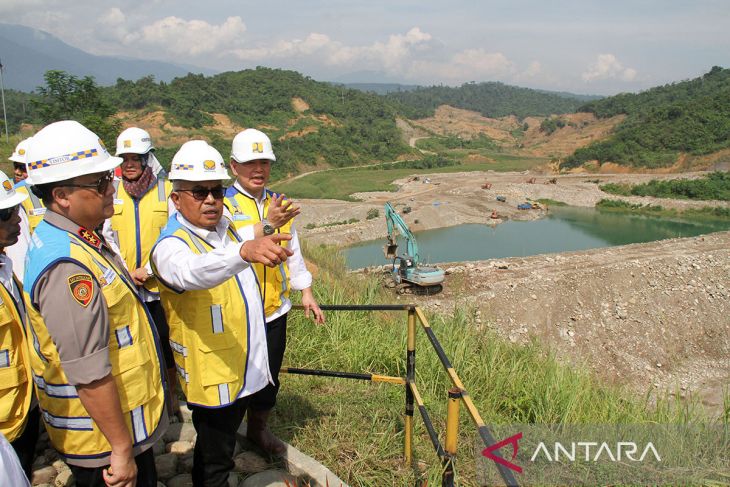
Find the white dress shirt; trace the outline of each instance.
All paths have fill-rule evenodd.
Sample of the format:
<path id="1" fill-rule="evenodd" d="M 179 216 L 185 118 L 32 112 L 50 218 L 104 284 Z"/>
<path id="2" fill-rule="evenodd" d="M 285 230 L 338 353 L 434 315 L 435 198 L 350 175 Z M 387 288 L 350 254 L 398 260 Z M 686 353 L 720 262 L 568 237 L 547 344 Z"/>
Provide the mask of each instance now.
<path id="1" fill-rule="evenodd" d="M 245 387 L 238 396 L 240 398 L 255 393 L 273 381 L 269 368 L 264 315 L 260 291 L 252 266 L 240 257 L 240 248 L 244 244 L 231 239 L 226 231 L 231 221 L 223 217 L 213 232 L 195 226 L 188 221 L 178 212 L 174 215 L 179 222 L 214 248 L 205 254 L 197 254 L 184 242 L 177 238 L 165 238 L 154 247 L 151 258 L 161 279 L 178 291 L 201 290 L 213 288 L 232 278 L 237 278 L 240 283 L 248 304 L 249 334 L 249 348 L 246 372 Z"/>
<path id="2" fill-rule="evenodd" d="M 289 270 L 289 285 L 292 289 L 300 291 L 312 286 L 312 276 L 306 267 L 301 251 L 298 235 L 292 222 L 290 233 L 291 232 L 292 239 L 288 243 L 288 248 L 293 252 L 292 256 L 288 257 L 286 263 Z M 251 198 L 256 202 L 260 219 L 263 218 L 266 189 L 262 192 L 262 197 L 257 199 L 243 188 L 237 180 L 233 186 L 243 194 Z M 270 322 L 287 313 L 293 305 L 289 299 L 282 296 L 282 304 L 275 312 L 270 315 L 266 316 L 266 322 Z M 239 235 L 245 240 L 249 240 L 254 238 L 254 225 L 249 225 L 239 229 Z M 231 218 L 230 214 L 227 209 L 223 211 L 226 217 Z"/>
<path id="3" fill-rule="evenodd" d="M 15 274 L 19 281 L 23 283 L 24 277 L 24 272 L 25 260 L 30 241 L 31 233 L 29 224 L 25 208 L 21 205 L 19 210 L 20 220 L 20 232 L 17 243 L 5 248 L 5 254 L 11 259 L 13 264 L 12 267 Z"/>

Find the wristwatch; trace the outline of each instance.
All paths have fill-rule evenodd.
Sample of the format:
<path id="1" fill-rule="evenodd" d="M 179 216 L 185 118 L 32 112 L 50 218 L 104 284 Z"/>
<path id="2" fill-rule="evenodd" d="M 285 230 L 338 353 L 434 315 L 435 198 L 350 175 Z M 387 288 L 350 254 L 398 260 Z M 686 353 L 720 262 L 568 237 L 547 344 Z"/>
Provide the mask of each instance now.
<path id="1" fill-rule="evenodd" d="M 275 229 L 270 223 L 267 219 L 262 219 L 263 231 L 264 236 L 268 236 L 273 234 L 275 231 Z"/>

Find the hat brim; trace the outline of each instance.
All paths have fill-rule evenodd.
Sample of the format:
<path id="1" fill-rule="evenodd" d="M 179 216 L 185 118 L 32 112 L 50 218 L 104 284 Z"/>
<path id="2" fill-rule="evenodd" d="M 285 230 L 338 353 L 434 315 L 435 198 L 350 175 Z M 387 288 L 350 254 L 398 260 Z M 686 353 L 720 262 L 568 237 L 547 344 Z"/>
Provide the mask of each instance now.
<path id="1" fill-rule="evenodd" d="M 28 194 L 17 192 L 14 195 L 6 199 L 0 201 L 0 209 L 10 208 L 19 204 L 20 204 L 28 198 Z"/>
<path id="2" fill-rule="evenodd" d="M 35 181 L 30 170 L 28 176 L 26 179 L 26 184 L 33 185 L 39 185 L 53 183 L 70 180 L 71 179 L 89 174 L 101 173 L 113 170 L 123 162 L 122 158 L 110 155 L 107 159 L 99 163 L 94 167 L 92 172 L 83 170 L 71 171 L 67 176 L 62 179 L 54 178 L 48 178 L 52 180 L 42 181 L 44 180 Z"/>
<path id="3" fill-rule="evenodd" d="M 254 156 L 250 155 L 246 157 L 239 157 L 234 153 L 231 154 L 231 159 L 240 164 L 241 164 L 255 160 L 261 160 L 259 159 L 268 160 L 276 163 L 276 158 L 274 154 L 270 153 L 258 154 Z"/>

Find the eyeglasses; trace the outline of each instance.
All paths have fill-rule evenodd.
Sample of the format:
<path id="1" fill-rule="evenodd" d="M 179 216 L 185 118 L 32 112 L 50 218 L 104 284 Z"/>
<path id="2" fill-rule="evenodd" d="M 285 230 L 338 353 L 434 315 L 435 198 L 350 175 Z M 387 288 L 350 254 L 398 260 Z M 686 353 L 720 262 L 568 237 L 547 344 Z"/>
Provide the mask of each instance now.
<path id="1" fill-rule="evenodd" d="M 206 188 L 198 187 L 191 189 L 179 189 L 175 191 L 182 192 L 186 192 L 191 194 L 196 201 L 205 201 L 210 193 L 214 199 L 219 200 L 223 199 L 225 194 L 226 188 L 220 186 L 213 188 Z"/>
<path id="2" fill-rule="evenodd" d="M 9 208 L 0 209 L 0 221 L 7 221 L 18 212 L 19 208 L 19 204 Z"/>
<path id="3" fill-rule="evenodd" d="M 60 185 L 66 187 L 87 188 L 91 188 L 96 190 L 100 194 L 105 194 L 109 186 L 112 182 L 114 180 L 114 176 L 113 172 L 108 172 L 94 183 L 88 184 L 66 184 Z"/>

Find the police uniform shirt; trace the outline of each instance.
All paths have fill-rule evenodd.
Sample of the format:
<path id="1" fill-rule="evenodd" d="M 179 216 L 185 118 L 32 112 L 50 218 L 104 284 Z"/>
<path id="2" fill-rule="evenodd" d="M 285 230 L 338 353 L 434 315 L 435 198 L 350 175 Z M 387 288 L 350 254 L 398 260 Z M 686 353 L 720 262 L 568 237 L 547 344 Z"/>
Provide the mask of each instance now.
<path id="1" fill-rule="evenodd" d="M 230 221 L 224 216 L 213 231 L 197 227 L 185 219 L 180 213 L 176 212 L 175 217 L 179 222 L 213 247 L 209 253 L 197 254 L 184 242 L 177 238 L 165 238 L 155 246 L 151 257 L 160 279 L 178 291 L 210 289 L 219 285 L 237 275 L 249 307 L 248 316 L 250 323 L 248 361 L 246 368 L 245 387 L 237 397 L 241 398 L 257 392 L 273 381 L 268 365 L 268 359 L 262 301 L 258 284 L 253 270 L 249 263 L 241 258 L 240 250 L 243 243 L 232 241 L 227 232 Z"/>
<path id="2" fill-rule="evenodd" d="M 292 289 L 299 291 L 312 286 L 312 276 L 306 266 L 301 250 L 297 232 L 293 223 L 290 228 L 292 238 L 288 243 L 288 247 L 294 254 L 287 258 L 286 264 L 289 271 L 289 284 Z M 261 199 L 257 199 L 249 193 L 236 181 L 233 186 L 244 195 L 252 199 L 256 202 L 260 219 L 264 213 L 265 196 L 267 193 L 265 187 Z M 270 315 L 266 316 L 266 321 L 270 322 L 287 313 L 293 305 L 289 299 L 281 296 L 282 304 L 275 312 Z M 245 240 L 254 239 L 254 225 L 248 225 L 238 230 L 240 236 Z M 226 208 L 226 216 L 231 215 Z"/>
<path id="3" fill-rule="evenodd" d="M 92 296 L 88 305 L 82 306 L 75 300 L 70 292 L 58 292 L 62 289 L 68 289 L 69 277 L 78 274 L 89 274 L 88 270 L 75 263 L 69 262 L 59 262 L 39 277 L 32 292 L 31 300 L 42 316 L 46 327 L 56 346 L 64 373 L 71 385 L 84 385 L 103 378 L 112 373 L 112 368 L 108 350 L 110 327 L 106 302 L 97 282 L 92 279 Z M 45 222 L 76 235 L 80 226 L 59 214 L 49 210 L 44 216 Z M 145 451 L 161 438 L 166 428 L 158 427 L 153 435 L 132 450 L 135 456 Z M 93 468 L 109 464 L 108 457 L 97 459 L 67 459 L 67 461 L 79 466 Z M 122 259 L 103 242 L 100 250 L 103 256 L 114 263 L 119 270 L 126 273 Z M 159 425 L 166 425 L 168 421 L 166 410 Z M 132 278 L 126 275 L 130 283 Z"/>

